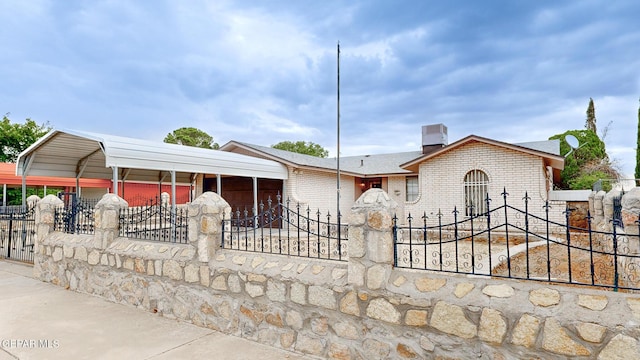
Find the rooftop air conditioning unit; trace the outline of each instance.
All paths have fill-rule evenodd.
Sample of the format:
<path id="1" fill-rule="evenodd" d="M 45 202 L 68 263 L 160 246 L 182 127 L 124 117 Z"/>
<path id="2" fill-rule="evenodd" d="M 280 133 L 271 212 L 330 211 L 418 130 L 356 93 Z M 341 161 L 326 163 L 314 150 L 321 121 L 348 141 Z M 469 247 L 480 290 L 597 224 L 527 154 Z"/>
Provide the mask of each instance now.
<path id="1" fill-rule="evenodd" d="M 429 151 L 433 151 L 433 149 L 440 148 L 448 145 L 448 134 L 447 127 L 443 124 L 435 124 L 433 125 L 428 125 L 422 126 L 422 142 L 423 152 Z"/>

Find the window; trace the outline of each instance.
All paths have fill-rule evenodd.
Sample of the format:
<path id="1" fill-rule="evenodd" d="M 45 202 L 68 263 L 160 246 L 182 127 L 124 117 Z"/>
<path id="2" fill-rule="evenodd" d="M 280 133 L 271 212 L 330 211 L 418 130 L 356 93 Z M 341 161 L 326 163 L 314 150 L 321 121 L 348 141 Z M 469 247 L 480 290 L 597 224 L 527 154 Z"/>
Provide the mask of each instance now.
<path id="1" fill-rule="evenodd" d="M 488 192 L 488 186 L 489 180 L 487 175 L 482 170 L 471 170 L 465 175 L 464 182 L 465 210 L 465 215 L 468 216 L 483 214 L 487 211 L 486 197 Z"/>
<path id="2" fill-rule="evenodd" d="M 411 202 L 416 201 L 418 197 L 419 189 L 418 176 L 407 176 L 406 179 L 406 200 L 407 202 Z"/>
<path id="3" fill-rule="evenodd" d="M 366 191 L 373 188 L 382 188 L 382 178 L 363 178 L 360 180 L 360 184 L 362 192 Z"/>

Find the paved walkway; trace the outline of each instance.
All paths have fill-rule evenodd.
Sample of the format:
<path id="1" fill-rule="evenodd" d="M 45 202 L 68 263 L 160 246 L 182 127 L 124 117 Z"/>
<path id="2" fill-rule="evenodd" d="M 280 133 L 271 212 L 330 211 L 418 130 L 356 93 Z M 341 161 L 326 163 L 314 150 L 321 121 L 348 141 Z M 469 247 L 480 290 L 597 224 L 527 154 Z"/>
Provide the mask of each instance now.
<path id="1" fill-rule="evenodd" d="M 17 359 L 193 359 L 203 358 L 239 360 L 311 359 L 306 357 L 182 322 L 161 317 L 132 307 L 112 303 L 98 297 L 74 292 L 33 279 L 31 266 L 0 260 L 0 360 Z"/>

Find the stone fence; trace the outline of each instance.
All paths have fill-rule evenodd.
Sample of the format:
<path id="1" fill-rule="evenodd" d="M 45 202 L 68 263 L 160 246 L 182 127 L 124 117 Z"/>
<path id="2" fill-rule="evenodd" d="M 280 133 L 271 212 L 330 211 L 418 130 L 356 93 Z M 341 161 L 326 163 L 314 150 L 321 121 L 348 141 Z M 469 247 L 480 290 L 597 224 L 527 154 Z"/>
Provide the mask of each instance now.
<path id="1" fill-rule="evenodd" d="M 638 234 L 638 224 L 640 209 L 640 187 L 636 187 L 625 193 L 618 189 L 613 189 L 608 192 L 601 190 L 597 192 L 593 191 L 588 198 L 589 210 L 592 217 L 592 226 L 609 230 L 613 229 L 613 221 L 615 216 L 614 209 L 614 198 L 618 198 L 622 195 L 621 206 L 621 218 L 619 219 L 622 223 L 625 233 L 636 235 Z"/>
<path id="2" fill-rule="evenodd" d="M 330 359 L 472 359 L 566 359 L 635 359 L 640 358 L 640 296 L 586 288 L 393 268 L 394 250 L 391 224 L 395 203 L 379 188 L 364 193 L 348 214 L 349 232 L 349 261 L 343 262 L 220 249 L 222 216 L 231 209 L 224 200 L 214 193 L 205 193 L 189 205 L 189 242 L 185 244 L 160 243 L 118 238 L 118 210 L 128 204 L 115 195 L 107 194 L 96 206 L 96 235 L 70 235 L 53 231 L 53 212 L 60 200 L 48 195 L 37 206 L 37 237 L 34 273 L 40 279 L 72 290 L 97 295 L 109 300 L 280 348 Z"/>

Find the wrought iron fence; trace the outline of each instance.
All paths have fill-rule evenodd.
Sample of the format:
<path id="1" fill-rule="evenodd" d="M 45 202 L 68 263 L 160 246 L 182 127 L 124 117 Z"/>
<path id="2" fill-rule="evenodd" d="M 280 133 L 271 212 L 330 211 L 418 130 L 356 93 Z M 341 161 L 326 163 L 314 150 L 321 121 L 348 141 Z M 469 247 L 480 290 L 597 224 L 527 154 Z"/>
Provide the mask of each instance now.
<path id="1" fill-rule="evenodd" d="M 73 199 L 72 201 L 68 201 L 63 205 L 55 209 L 54 216 L 54 230 L 72 234 L 94 234 L 95 226 L 95 206 L 99 200 L 95 199 Z"/>
<path id="2" fill-rule="evenodd" d="M 569 225 L 570 208 L 564 209 L 565 223 L 550 221 L 549 214 L 550 206 L 548 202 L 543 206 L 544 216 L 535 215 L 529 211 L 529 196 L 523 198 L 524 211 L 507 204 L 508 194 L 504 191 L 502 204 L 492 209 L 488 206 L 491 200 L 486 197 L 487 211 L 471 217 L 461 216 L 457 209 L 453 210 L 454 222 L 442 224 L 442 213 L 438 212 L 435 226 L 426 215 L 416 218 L 409 215 L 405 225 L 398 225 L 398 219 L 394 218 L 393 230 L 395 267 L 417 269 L 559 283 L 595 286 L 604 288 L 640 290 L 640 236 L 620 233 L 620 220 L 612 219 L 612 231 L 603 231 L 595 229 L 591 216 L 587 215 L 587 229 Z M 640 232 L 640 214 L 637 223 Z"/>
<path id="3" fill-rule="evenodd" d="M 266 204 L 260 202 L 257 214 L 251 213 L 247 210 L 232 212 L 231 217 L 222 220 L 222 248 L 238 250 L 334 260 L 347 260 L 347 224 L 341 224 L 341 214 L 336 215 L 335 223 L 331 223 L 332 215 L 328 212 L 325 216 L 319 211 L 312 212 L 309 208 L 303 209 L 298 202 L 292 209 L 290 199 L 283 203 L 279 194 L 275 203 L 269 198 Z"/>
<path id="4" fill-rule="evenodd" d="M 18 205 L 9 205 L 7 206 L 0 206 L 0 214 L 8 214 L 23 213 L 29 210 L 26 206 Z"/>
<path id="5" fill-rule="evenodd" d="M 613 197 L 612 202 L 613 200 L 613 219 L 619 221 L 617 222 L 621 228 L 625 228 L 622 222 L 622 206 L 621 201 L 624 194 L 624 191 L 620 191 L 622 192 L 617 196 Z"/>
<path id="6" fill-rule="evenodd" d="M 35 239 L 36 230 L 35 223 L 35 208 L 28 209 L 24 207 L 16 207 L 6 208 L 0 207 L 0 258 L 6 258 L 26 262 L 33 263 L 33 250 Z"/>
<path id="7" fill-rule="evenodd" d="M 174 208 L 160 203 L 158 199 L 148 200 L 147 206 L 130 207 L 125 209 L 121 209 L 119 216 L 119 236 L 138 239 L 147 240 L 180 243 L 188 243 L 188 218 L 187 209 L 183 206 Z"/>

